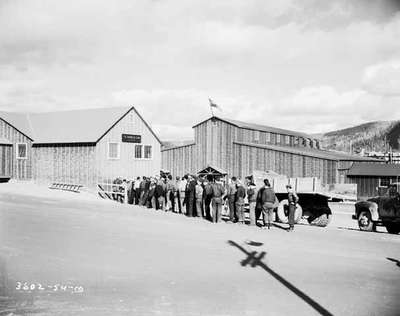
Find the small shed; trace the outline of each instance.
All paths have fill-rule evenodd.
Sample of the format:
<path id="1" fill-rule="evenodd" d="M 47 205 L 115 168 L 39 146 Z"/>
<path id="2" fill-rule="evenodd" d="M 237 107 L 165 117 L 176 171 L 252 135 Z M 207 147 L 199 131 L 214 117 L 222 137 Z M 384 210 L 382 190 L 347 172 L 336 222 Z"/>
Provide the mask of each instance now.
<path id="1" fill-rule="evenodd" d="M 347 174 L 348 182 L 357 184 L 358 199 L 363 199 L 375 196 L 378 194 L 378 187 L 388 187 L 392 183 L 399 182 L 400 176 L 400 164 L 373 164 L 353 163 Z"/>
<path id="2" fill-rule="evenodd" d="M 217 179 L 221 179 L 226 177 L 228 173 L 220 168 L 214 166 L 208 165 L 208 166 L 198 172 L 198 176 L 201 176 L 209 178 L 212 177 L 213 181 Z"/>

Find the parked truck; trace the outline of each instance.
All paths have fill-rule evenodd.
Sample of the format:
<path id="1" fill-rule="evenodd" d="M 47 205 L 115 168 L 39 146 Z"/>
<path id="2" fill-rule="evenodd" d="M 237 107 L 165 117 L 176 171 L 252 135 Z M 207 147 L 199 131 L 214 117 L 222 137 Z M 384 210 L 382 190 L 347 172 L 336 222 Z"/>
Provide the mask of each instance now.
<path id="1" fill-rule="evenodd" d="M 359 228 L 363 231 L 375 231 L 377 226 L 385 226 L 388 233 L 395 234 L 400 233 L 400 182 L 390 184 L 387 188 L 379 188 L 378 192 L 378 196 L 369 199 L 365 201 L 360 201 L 355 204 L 355 212 L 353 216 L 353 219 L 358 221 Z"/>
<path id="2" fill-rule="evenodd" d="M 340 200 L 324 190 L 318 178 L 314 177 L 294 178 L 289 178 L 270 171 L 265 172 L 261 171 L 253 171 L 252 177 L 258 189 L 262 187 L 264 179 L 268 179 L 279 201 L 279 205 L 275 211 L 275 218 L 282 223 L 288 223 L 288 218 L 289 204 L 287 198 L 286 184 L 291 184 L 293 188 L 299 197 L 299 201 L 296 208 L 295 215 L 295 223 L 299 222 L 303 217 L 307 220 L 309 224 L 324 227 L 328 225 L 332 217 L 332 213 L 328 203 L 329 200 L 335 199 Z"/>

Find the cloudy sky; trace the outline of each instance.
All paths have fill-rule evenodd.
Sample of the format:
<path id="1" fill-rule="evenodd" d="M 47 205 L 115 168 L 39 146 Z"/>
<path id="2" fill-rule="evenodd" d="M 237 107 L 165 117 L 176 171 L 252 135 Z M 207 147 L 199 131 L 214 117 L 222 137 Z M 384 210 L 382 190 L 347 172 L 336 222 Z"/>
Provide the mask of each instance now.
<path id="1" fill-rule="evenodd" d="M 209 95 L 221 108 L 216 114 L 226 117 L 307 132 L 324 132 L 368 121 L 400 119 L 400 6 L 397 1 L 352 0 L 323 1 L 317 0 L 215 0 L 211 1 L 197 0 L 123 0 L 119 1 L 99 0 L 0 0 L 0 110 L 17 111 L 47 111 L 125 105 L 135 105 L 164 140 L 188 139 L 192 137 L 191 126 L 210 115 L 208 100 Z"/>

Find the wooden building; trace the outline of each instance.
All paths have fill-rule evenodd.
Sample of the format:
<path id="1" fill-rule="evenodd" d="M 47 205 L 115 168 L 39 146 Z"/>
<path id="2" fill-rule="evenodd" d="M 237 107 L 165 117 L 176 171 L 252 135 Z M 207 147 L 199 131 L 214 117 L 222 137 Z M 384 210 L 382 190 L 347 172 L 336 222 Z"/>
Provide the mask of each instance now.
<path id="1" fill-rule="evenodd" d="M 108 182 L 118 177 L 129 179 L 139 176 L 158 174 L 161 167 L 161 143 L 159 139 L 134 107 L 116 107 L 110 108 L 64 111 L 45 113 L 20 113 L 0 112 L 0 139 L 4 139 L 0 144 L 0 170 L 8 170 L 11 165 L 10 177 L 22 180 L 33 180 L 44 183 L 58 182 L 79 184 L 92 187 L 101 182 Z M 12 153 L 7 155 L 2 153 L 8 150 Z"/>
<path id="2" fill-rule="evenodd" d="M 212 165 L 225 170 L 229 176 L 238 176 L 242 178 L 256 170 L 269 170 L 292 177 L 319 177 L 323 184 L 344 183 L 346 174 L 353 162 L 368 163 L 382 163 L 379 160 L 324 150 L 320 148 L 319 140 L 306 134 L 277 128 L 222 118 L 214 116 L 194 126 L 194 141 L 180 146 L 174 146 L 162 149 L 162 166 L 175 175 L 182 175 L 186 173 L 196 173 L 208 165 Z"/>
<path id="3" fill-rule="evenodd" d="M 346 183 L 353 183 L 357 184 L 358 199 L 366 199 L 372 197 L 377 196 L 379 188 L 386 188 L 392 183 L 399 182 L 400 178 L 400 164 L 378 164 L 369 165 L 354 163 L 348 171 L 346 179 Z"/>
<path id="4" fill-rule="evenodd" d="M 11 177 L 12 171 L 12 143 L 6 139 L 2 137 L 0 137 L 0 182 L 6 181 Z"/>

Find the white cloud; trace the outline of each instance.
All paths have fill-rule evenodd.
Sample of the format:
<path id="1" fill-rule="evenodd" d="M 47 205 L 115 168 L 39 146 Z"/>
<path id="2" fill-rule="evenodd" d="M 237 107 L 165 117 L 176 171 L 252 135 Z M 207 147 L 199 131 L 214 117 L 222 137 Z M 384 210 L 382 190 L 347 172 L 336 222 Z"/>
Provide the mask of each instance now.
<path id="1" fill-rule="evenodd" d="M 166 134 L 160 138 L 192 138 L 191 126 L 210 115 L 208 104 L 209 96 L 223 108 L 222 116 L 305 131 L 320 131 L 369 120 L 395 118 L 398 104 L 398 74 L 395 61 L 400 53 L 400 17 L 395 10 L 389 11 L 380 1 L 373 5 L 361 0 L 352 1 L 338 0 L 326 2 L 312 0 L 302 1 L 225 0 L 210 2 L 199 0 L 132 1 L 74 0 L 63 2 L 48 0 L 0 1 L 0 109 L 8 109 L 36 111 L 101 106 L 136 105 L 148 121 Z"/>
<path id="2" fill-rule="evenodd" d="M 393 60 L 393 61 L 381 63 L 367 67 L 364 74 L 363 81 L 363 86 L 365 90 L 373 94 L 384 96 L 400 96 L 400 60 Z"/>

